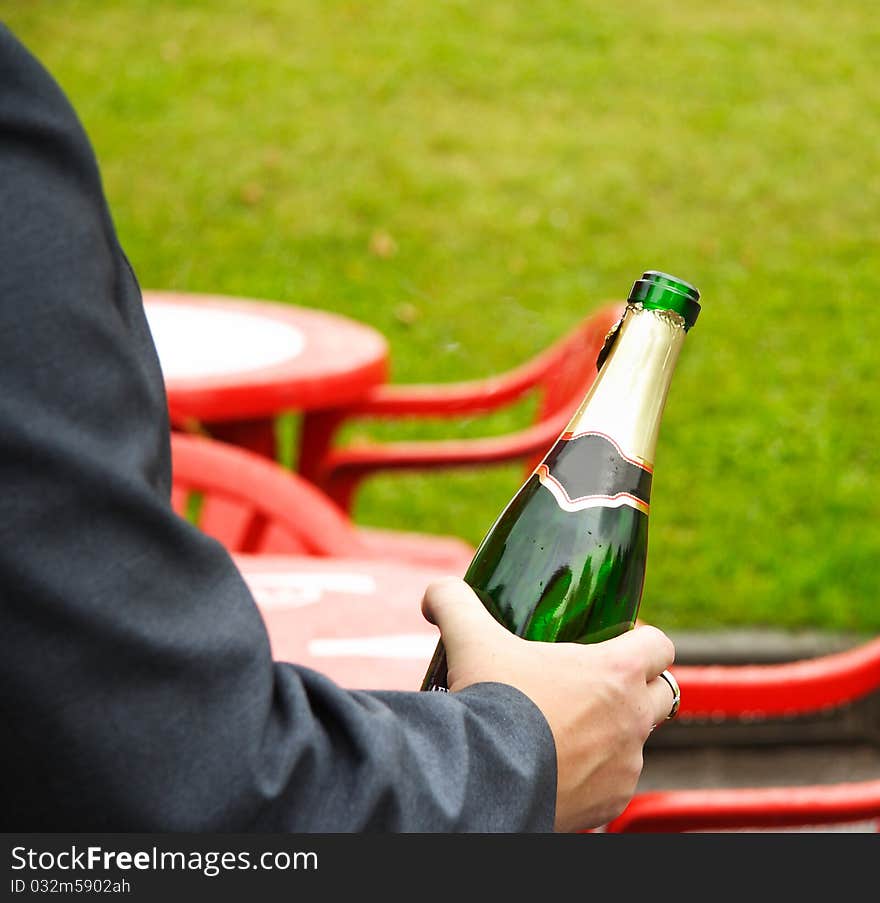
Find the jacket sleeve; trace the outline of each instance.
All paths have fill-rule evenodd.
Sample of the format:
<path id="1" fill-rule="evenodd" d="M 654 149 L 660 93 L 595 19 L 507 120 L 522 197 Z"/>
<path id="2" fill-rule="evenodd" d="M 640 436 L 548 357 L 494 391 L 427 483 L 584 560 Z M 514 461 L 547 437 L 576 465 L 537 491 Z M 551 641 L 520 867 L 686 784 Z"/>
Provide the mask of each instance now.
<path id="1" fill-rule="evenodd" d="M 227 551 L 174 514 L 170 505 L 170 449 L 164 386 L 135 278 L 117 241 L 90 144 L 60 88 L 19 41 L 0 23 L 0 472 L 0 692 L 2 815 L 6 831 L 552 831 L 556 786 L 555 750 L 547 722 L 528 697 L 506 684 L 481 684 L 458 694 L 350 691 L 312 670 L 272 660 L 266 631 L 255 603 Z"/>

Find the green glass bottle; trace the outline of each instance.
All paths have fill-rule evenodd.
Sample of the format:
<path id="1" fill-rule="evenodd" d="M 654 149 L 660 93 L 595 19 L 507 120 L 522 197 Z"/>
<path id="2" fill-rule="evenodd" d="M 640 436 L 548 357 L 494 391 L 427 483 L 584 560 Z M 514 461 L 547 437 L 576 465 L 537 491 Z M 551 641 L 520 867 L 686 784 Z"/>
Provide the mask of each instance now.
<path id="1" fill-rule="evenodd" d="M 698 290 L 682 280 L 658 271 L 647 271 L 633 285 L 622 317 L 609 334 L 598 361 L 599 374 L 561 436 L 505 508 L 478 547 L 464 578 L 496 619 L 514 633 L 530 640 L 589 643 L 611 638 L 634 627 L 642 595 L 647 557 L 648 517 L 656 443 L 672 375 L 687 331 L 694 325 L 700 310 Z M 428 667 L 421 690 L 443 690 L 447 687 L 445 651 L 441 640 Z"/>

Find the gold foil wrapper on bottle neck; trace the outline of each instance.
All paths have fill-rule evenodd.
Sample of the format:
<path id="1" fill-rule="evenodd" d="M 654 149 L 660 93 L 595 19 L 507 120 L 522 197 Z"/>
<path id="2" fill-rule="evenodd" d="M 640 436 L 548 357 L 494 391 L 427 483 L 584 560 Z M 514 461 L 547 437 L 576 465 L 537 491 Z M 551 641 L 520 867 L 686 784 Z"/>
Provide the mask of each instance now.
<path id="1" fill-rule="evenodd" d="M 673 374 L 686 334 L 684 318 L 677 312 L 642 308 L 638 303 L 628 306 L 620 322 L 617 334 L 595 381 L 570 423 L 567 432 L 572 436 L 593 431 L 611 437 L 626 457 L 652 470 L 660 424 Z"/>

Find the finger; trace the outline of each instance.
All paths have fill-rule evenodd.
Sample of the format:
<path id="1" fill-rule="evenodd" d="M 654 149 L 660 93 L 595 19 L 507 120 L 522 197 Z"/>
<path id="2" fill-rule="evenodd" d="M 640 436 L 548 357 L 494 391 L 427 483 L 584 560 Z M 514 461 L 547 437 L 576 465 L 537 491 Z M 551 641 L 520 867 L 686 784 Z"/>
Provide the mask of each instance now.
<path id="1" fill-rule="evenodd" d="M 656 677 L 648 682 L 647 686 L 654 724 L 667 720 L 672 710 L 675 699 L 674 693 L 668 682 L 663 677 Z"/>
<path id="2" fill-rule="evenodd" d="M 454 577 L 446 577 L 434 582 L 427 587 L 422 602 L 422 614 L 429 622 L 437 626 L 443 635 L 467 636 L 471 633 L 475 634 L 492 626 L 499 629 L 500 626 L 485 608 L 469 585 L 460 578 Z"/>
<path id="3" fill-rule="evenodd" d="M 665 633 L 652 625 L 644 625 L 636 627 L 617 638 L 609 641 L 621 645 L 629 645 L 628 653 L 640 659 L 644 665 L 645 678 L 649 681 L 656 677 L 660 672 L 669 668 L 674 663 L 675 651 L 673 643 Z"/>

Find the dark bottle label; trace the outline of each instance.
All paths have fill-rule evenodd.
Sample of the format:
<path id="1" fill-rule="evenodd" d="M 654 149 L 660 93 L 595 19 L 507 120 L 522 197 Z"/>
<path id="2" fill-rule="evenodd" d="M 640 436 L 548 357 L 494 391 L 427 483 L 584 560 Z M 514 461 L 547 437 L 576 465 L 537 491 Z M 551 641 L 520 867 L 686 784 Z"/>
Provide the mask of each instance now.
<path id="1" fill-rule="evenodd" d="M 567 511 L 577 511 L 593 507 L 613 507 L 628 506 L 648 515 L 653 471 L 648 464 L 626 457 L 612 437 L 593 431 L 575 434 L 565 432 L 535 471 L 540 481 L 553 495 L 560 507 Z"/>

